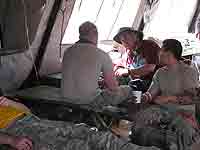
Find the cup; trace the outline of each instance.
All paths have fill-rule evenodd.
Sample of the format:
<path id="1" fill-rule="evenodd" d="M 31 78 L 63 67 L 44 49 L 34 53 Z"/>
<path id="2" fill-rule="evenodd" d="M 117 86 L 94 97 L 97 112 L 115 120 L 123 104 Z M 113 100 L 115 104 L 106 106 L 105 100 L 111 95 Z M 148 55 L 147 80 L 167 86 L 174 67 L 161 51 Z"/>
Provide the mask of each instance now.
<path id="1" fill-rule="evenodd" d="M 142 91 L 132 91 L 132 95 L 136 97 L 136 101 L 137 105 L 139 103 L 141 103 L 141 101 Z"/>

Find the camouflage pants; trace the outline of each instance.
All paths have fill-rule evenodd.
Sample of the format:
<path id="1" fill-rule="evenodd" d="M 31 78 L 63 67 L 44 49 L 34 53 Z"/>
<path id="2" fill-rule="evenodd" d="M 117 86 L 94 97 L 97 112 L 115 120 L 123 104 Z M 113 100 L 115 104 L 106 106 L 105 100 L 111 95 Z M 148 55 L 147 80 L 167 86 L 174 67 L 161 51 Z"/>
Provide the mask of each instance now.
<path id="1" fill-rule="evenodd" d="M 161 129 L 162 128 L 161 124 L 164 122 L 167 128 L 167 130 L 172 132 L 176 134 L 179 142 L 175 144 L 180 144 L 179 147 L 182 147 L 181 150 L 187 150 L 186 146 L 191 147 L 189 146 L 198 141 L 199 141 L 200 137 L 200 131 L 198 127 L 196 129 L 189 121 L 179 114 L 181 114 L 181 112 L 188 113 L 186 110 L 180 109 L 171 105 L 154 105 L 156 106 L 151 106 L 145 109 L 138 112 L 134 117 L 134 126 L 135 130 L 146 127 L 160 128 Z"/>
<path id="2" fill-rule="evenodd" d="M 131 92 L 131 88 L 128 86 L 127 86 L 123 85 L 125 86 L 120 86 L 121 90 L 123 91 L 124 95 L 116 95 L 116 94 L 109 91 L 105 89 L 106 90 L 100 90 L 97 95 L 94 99 L 89 105 L 92 109 L 97 111 L 98 110 L 102 110 L 102 107 L 105 106 L 112 105 L 110 106 L 115 106 L 125 101 L 126 101 L 132 97 Z"/>
<path id="3" fill-rule="evenodd" d="M 24 136 L 29 137 L 33 142 L 34 146 L 33 150 L 101 150 L 155 150 L 159 150 L 154 147 L 143 147 L 132 144 L 123 139 L 118 138 L 109 132 L 99 132 L 95 130 L 90 128 L 87 126 L 82 124 L 76 125 L 70 123 L 58 121 L 41 120 L 36 117 L 32 115 L 31 116 L 27 116 L 22 119 L 18 121 L 10 127 L 3 131 L 11 135 Z"/>

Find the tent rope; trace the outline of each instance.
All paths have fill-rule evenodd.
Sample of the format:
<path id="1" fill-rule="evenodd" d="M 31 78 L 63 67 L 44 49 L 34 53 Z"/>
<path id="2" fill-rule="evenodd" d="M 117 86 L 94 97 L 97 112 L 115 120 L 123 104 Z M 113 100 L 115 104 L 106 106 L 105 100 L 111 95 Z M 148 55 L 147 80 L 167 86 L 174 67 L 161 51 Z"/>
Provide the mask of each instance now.
<path id="1" fill-rule="evenodd" d="M 39 80 L 39 74 L 35 63 L 34 60 L 33 54 L 31 50 L 31 45 L 29 35 L 28 21 L 27 12 L 27 8 L 25 4 L 25 1 L 23 0 L 21 0 L 23 5 L 24 17 L 25 23 L 24 21 L 25 25 L 25 29 L 26 35 L 28 46 L 28 50 L 30 51 L 31 59 L 31 60 L 33 64 L 36 75 L 37 80 Z"/>

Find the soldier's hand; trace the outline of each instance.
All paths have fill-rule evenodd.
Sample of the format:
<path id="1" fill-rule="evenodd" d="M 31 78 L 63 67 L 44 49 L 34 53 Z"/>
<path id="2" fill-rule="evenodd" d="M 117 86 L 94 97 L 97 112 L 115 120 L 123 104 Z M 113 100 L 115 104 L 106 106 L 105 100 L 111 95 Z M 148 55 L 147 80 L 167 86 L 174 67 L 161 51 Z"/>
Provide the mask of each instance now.
<path id="1" fill-rule="evenodd" d="M 12 139 L 10 145 L 18 150 L 32 150 L 33 144 L 32 146 L 32 141 L 27 138 L 23 137 L 12 137 Z"/>

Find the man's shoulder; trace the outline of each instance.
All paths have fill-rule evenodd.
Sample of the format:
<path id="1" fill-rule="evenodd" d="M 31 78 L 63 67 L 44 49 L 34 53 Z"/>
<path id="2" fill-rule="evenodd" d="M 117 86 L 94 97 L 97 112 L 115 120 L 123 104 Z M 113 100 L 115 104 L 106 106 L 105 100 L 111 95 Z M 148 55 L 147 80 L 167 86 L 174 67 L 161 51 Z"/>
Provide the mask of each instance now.
<path id="1" fill-rule="evenodd" d="M 68 48 L 66 49 L 73 49 L 86 48 L 91 48 L 89 49 L 93 48 L 91 49 L 97 49 L 97 48 L 94 44 L 86 43 L 82 43 L 76 42 L 78 43 L 75 43 Z"/>
<path id="2" fill-rule="evenodd" d="M 104 55 L 109 56 L 108 53 L 107 53 L 101 49 L 99 48 L 96 49 L 100 54 Z"/>
<path id="3" fill-rule="evenodd" d="M 159 70 L 158 68 L 156 72 L 159 73 L 165 72 L 168 71 L 167 67 L 166 66 L 162 66 L 164 67 L 160 67 Z"/>
<path id="4" fill-rule="evenodd" d="M 87 54 L 89 50 L 90 53 L 97 51 L 95 50 L 98 48 L 93 45 L 88 43 L 76 43 L 72 45 L 65 49 L 64 55 L 70 55 L 76 53 L 81 53 L 79 54 L 84 53 L 86 52 Z"/>
<path id="5" fill-rule="evenodd" d="M 195 72 L 198 71 L 194 68 L 195 67 L 184 63 L 180 63 L 180 68 L 185 72 Z"/>
<path id="6" fill-rule="evenodd" d="M 195 68 L 189 65 L 184 63 L 180 63 L 179 66 L 180 69 L 185 72 L 186 71 L 195 71 Z M 159 72 L 167 72 L 168 70 L 169 69 L 165 66 L 160 68 L 156 71 Z M 180 71 L 180 70 L 179 69 L 179 71 Z"/>
<path id="7" fill-rule="evenodd" d="M 69 52 L 75 48 L 76 48 L 76 44 L 71 44 L 73 45 L 67 45 L 64 51 L 64 53 L 65 53 Z"/>
<path id="8" fill-rule="evenodd" d="M 96 53 L 97 53 L 99 57 L 104 57 L 102 58 L 108 57 L 109 59 L 109 54 L 107 53 L 103 50 L 97 47 L 96 48 Z"/>
<path id="9" fill-rule="evenodd" d="M 108 55 L 105 51 L 97 47 L 96 45 L 88 43 L 76 43 L 72 45 L 67 48 L 66 47 L 66 51 L 72 50 L 70 51 L 77 49 L 94 50 L 93 51 L 104 55 Z"/>
<path id="10" fill-rule="evenodd" d="M 165 76 L 168 71 L 168 68 L 164 66 L 162 67 L 161 67 L 158 69 L 157 70 L 154 75 L 154 77 L 160 77 L 158 78 L 162 77 L 166 77 Z"/>
<path id="11" fill-rule="evenodd" d="M 185 76 L 188 77 L 192 77 L 193 78 L 199 76 L 199 74 L 197 68 L 194 66 L 188 65 L 184 65 L 186 66 L 183 66 L 182 70 L 184 71 L 182 71 Z"/>

